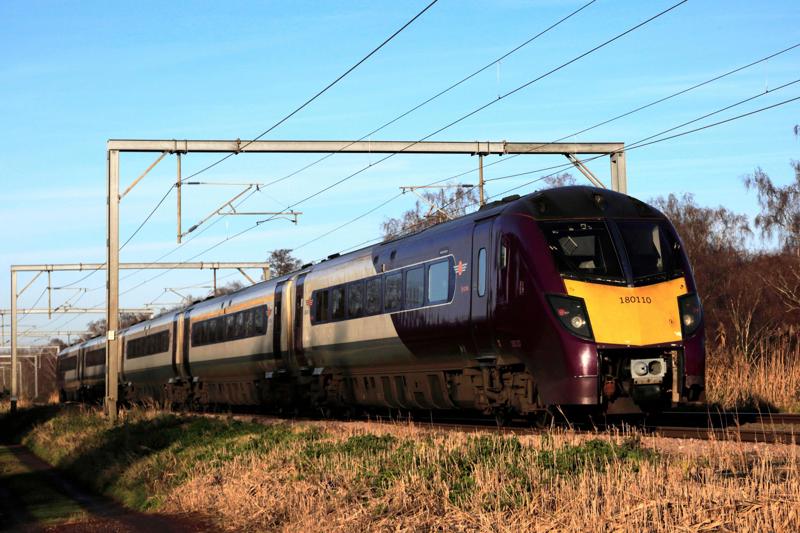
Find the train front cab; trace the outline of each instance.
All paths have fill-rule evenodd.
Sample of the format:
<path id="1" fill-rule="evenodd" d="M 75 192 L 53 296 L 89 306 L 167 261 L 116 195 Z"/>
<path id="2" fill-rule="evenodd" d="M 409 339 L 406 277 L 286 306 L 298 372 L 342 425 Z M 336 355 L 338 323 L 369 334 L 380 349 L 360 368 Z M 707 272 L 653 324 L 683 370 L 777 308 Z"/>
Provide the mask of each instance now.
<path id="1" fill-rule="evenodd" d="M 539 287 L 536 298 L 554 336 L 541 333 L 528 364 L 537 380 L 542 404 L 599 406 L 609 414 L 652 411 L 702 399 L 704 387 L 704 346 L 702 312 L 687 259 L 673 227 L 659 212 L 629 197 L 603 190 L 600 202 L 592 189 L 580 188 L 597 210 L 582 209 L 578 217 L 564 209 L 558 215 L 515 224 L 517 236 L 528 241 L 520 250 L 546 250 L 546 254 L 528 253 L 532 284 Z M 606 202 L 625 204 L 609 210 Z"/>
<path id="2" fill-rule="evenodd" d="M 689 284 L 690 276 L 678 241 L 665 221 L 655 219 L 601 220 L 546 222 L 542 227 L 563 279 L 566 295 L 549 295 L 548 300 L 561 325 L 572 334 L 594 342 L 597 348 L 601 396 L 611 410 L 631 407 L 630 402 L 650 409 L 669 403 L 676 404 L 698 394 L 697 375 L 687 375 L 687 365 L 686 348 L 696 352 L 696 347 L 686 343 L 696 335 L 702 323 L 699 300 Z M 687 362 L 695 362 L 697 354 L 692 352 Z"/>

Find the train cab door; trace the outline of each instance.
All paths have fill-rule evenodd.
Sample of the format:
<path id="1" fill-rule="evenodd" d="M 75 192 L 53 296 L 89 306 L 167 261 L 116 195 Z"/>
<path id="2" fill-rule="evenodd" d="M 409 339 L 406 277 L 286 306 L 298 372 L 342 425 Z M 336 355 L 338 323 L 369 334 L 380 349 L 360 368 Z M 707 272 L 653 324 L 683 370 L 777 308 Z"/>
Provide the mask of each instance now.
<path id="1" fill-rule="evenodd" d="M 305 303 L 304 300 L 305 297 L 304 284 L 307 273 L 303 273 L 297 277 L 294 286 L 293 332 L 293 348 L 292 352 L 298 369 L 302 369 L 308 367 L 308 362 L 305 353 L 303 338 L 303 328 Z"/>
<path id="2" fill-rule="evenodd" d="M 473 229 L 472 248 L 471 312 L 470 323 L 472 337 L 477 357 L 494 354 L 492 339 L 491 322 L 493 290 L 492 283 L 493 260 L 491 260 L 493 247 L 492 238 L 492 230 L 494 218 L 477 221 Z"/>

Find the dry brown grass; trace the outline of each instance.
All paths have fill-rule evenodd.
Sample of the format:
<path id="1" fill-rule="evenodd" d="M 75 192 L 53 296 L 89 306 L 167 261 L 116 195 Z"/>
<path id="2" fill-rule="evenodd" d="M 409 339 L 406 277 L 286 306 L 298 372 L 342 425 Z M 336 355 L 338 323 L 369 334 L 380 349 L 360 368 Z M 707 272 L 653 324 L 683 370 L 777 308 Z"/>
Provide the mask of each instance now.
<path id="1" fill-rule="evenodd" d="M 761 341 L 749 356 L 738 349 L 728 349 L 724 346 L 708 346 L 707 368 L 706 373 L 707 399 L 710 403 L 716 403 L 726 409 L 776 408 L 785 411 L 800 411 L 800 344 L 795 342 L 793 346 L 786 338 L 776 341 Z"/>
<path id="2" fill-rule="evenodd" d="M 581 436 L 569 433 L 513 438 L 435 432 L 413 426 L 370 423 L 305 423 L 294 426 L 293 432 L 308 432 L 309 427 L 321 429 L 323 437 L 317 441 L 293 440 L 267 453 L 247 453 L 221 465 L 200 464 L 191 477 L 170 493 L 165 502 L 167 509 L 179 512 L 212 512 L 227 529 L 274 531 L 538 531 L 795 531 L 800 529 L 800 482 L 796 447 L 717 442 L 691 442 L 644 438 L 640 447 L 622 435 Z M 388 436 L 389 445 L 365 451 L 346 445 L 367 435 Z M 598 442 L 615 443 L 613 448 L 591 447 Z M 309 454 L 309 446 L 330 453 Z M 587 449 L 597 449 L 597 455 L 583 455 Z M 624 453 L 625 446 L 632 446 L 633 454 Z"/>

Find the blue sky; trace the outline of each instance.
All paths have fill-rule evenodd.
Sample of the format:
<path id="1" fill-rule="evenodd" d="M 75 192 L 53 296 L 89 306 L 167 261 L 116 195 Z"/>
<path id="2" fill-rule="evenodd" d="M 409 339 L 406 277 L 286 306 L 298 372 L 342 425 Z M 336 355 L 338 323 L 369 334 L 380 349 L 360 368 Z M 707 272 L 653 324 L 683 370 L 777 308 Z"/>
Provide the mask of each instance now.
<path id="1" fill-rule="evenodd" d="M 6 2 L 0 3 L 0 179 L 4 201 L 0 216 L 0 302 L 9 307 L 9 264 L 104 261 L 105 143 L 108 138 L 252 138 L 330 82 L 420 10 L 427 2 Z M 551 141 L 799 42 L 800 2 L 690 1 L 665 16 L 437 135 L 436 140 Z M 493 2 L 442 0 L 356 71 L 267 137 L 271 139 L 352 139 L 360 137 L 523 42 L 585 2 L 508 0 Z M 789 160 L 800 157 L 800 143 L 791 130 L 800 120 L 800 103 L 794 103 L 732 123 L 628 153 L 629 193 L 645 200 L 670 193 L 692 192 L 700 204 L 721 205 L 753 215 L 757 208 L 754 196 L 743 189 L 741 177 L 760 165 L 780 184 L 791 179 Z M 464 85 L 379 133 L 374 139 L 416 140 L 673 4 L 665 1 L 599 0 L 578 15 Z M 304 212 L 297 227 L 285 221 L 272 221 L 197 258 L 212 261 L 258 261 L 274 248 L 293 248 L 364 212 L 397 193 L 400 185 L 427 183 L 476 167 L 474 158 L 398 155 L 297 208 Z M 633 141 L 800 77 L 800 48 L 745 71 L 573 139 L 579 141 Z M 247 217 L 228 217 L 176 251 L 174 192 L 122 254 L 122 261 L 151 261 L 174 249 L 168 260 L 183 261 L 255 222 Z M 378 159 L 368 155 L 339 155 L 249 198 L 243 210 L 278 210 Z M 264 182 L 288 174 L 319 156 L 308 155 L 236 155 L 203 175 L 206 181 Z M 380 221 L 412 206 L 415 198 L 407 194 L 379 211 L 296 252 L 304 260 L 317 259 L 379 235 Z M 175 179 L 175 157 L 166 158 L 121 204 L 121 239 L 125 241 Z M 174 301 L 163 289 L 208 284 L 208 273 L 170 272 L 123 295 L 122 306 Z M 184 188 L 183 227 L 188 227 L 237 191 L 235 187 Z M 558 157 L 524 156 L 486 169 L 488 178 L 562 163 Z M 711 122 L 800 95 L 800 83 L 700 123 Z M 25 316 L 21 326 L 80 329 L 90 317 L 71 315 L 47 321 Z M 123 188 L 149 165 L 155 155 L 125 155 L 121 164 Z M 104 275 L 99 272 L 78 286 L 90 289 L 75 305 L 101 305 Z M 206 166 L 214 156 L 190 155 L 184 158 L 184 176 Z M 122 281 L 123 292 L 154 276 L 154 272 L 137 272 Z M 32 305 L 46 285 L 39 280 L 22 296 L 21 305 Z M 501 181 L 488 188 L 490 195 L 530 180 L 533 176 Z M 608 181 L 608 161 L 604 159 L 589 164 L 599 177 Z M 75 281 L 80 275 L 66 273 L 53 276 L 55 286 Z M 56 290 L 55 304 L 75 294 Z M 182 292 L 202 295 L 208 290 L 198 286 Z"/>

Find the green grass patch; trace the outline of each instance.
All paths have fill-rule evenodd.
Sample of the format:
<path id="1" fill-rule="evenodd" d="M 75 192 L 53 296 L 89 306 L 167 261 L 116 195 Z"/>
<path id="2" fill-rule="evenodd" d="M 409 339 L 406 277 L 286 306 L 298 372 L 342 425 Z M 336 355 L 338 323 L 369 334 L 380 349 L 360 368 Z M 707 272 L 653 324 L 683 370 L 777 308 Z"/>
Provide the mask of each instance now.
<path id="1" fill-rule="evenodd" d="M 41 525 L 50 525 L 56 523 L 75 520 L 85 517 L 86 513 L 77 502 L 51 486 L 45 476 L 41 473 L 32 471 L 24 465 L 8 447 L 0 446 L 0 482 L 5 488 L 17 501 L 5 503 L 18 506 L 20 512 Z"/>
<path id="2" fill-rule="evenodd" d="M 215 483 L 224 483 L 224 465 L 239 458 L 252 458 L 256 465 L 291 473 L 282 483 L 299 480 L 345 491 L 358 500 L 380 497 L 401 481 L 419 484 L 464 510 L 477 505 L 492 512 L 518 508 L 544 484 L 573 479 L 587 471 L 603 471 L 610 467 L 636 471 L 645 463 L 655 461 L 659 456 L 636 440 L 591 439 L 575 444 L 556 444 L 546 437 L 536 445 L 524 444 L 515 436 L 490 435 L 471 436 L 456 442 L 447 437 L 421 433 L 416 439 L 366 432 L 354 435 L 330 434 L 316 425 L 258 424 L 229 419 L 129 411 L 120 423 L 111 424 L 98 413 L 79 409 L 65 409 L 58 413 L 29 413 L 24 416 L 33 426 L 19 432 L 23 444 L 85 485 L 136 510 L 159 509 L 169 494 L 199 473 L 209 474 Z M 492 488 L 489 492 L 479 485 L 482 479 L 491 480 Z"/>

